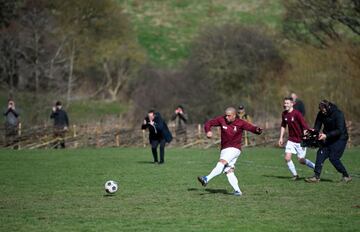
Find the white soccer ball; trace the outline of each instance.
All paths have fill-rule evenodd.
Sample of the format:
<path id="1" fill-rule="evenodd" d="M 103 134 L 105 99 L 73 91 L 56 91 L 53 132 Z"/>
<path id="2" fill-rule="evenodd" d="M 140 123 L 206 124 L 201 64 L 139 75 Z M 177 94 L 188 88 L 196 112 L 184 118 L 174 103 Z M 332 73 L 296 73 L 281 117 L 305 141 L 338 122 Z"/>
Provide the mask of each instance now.
<path id="1" fill-rule="evenodd" d="M 118 184 L 117 182 L 112 180 L 108 180 L 107 182 L 106 180 L 105 187 L 105 191 L 110 194 L 114 194 L 118 189 Z"/>

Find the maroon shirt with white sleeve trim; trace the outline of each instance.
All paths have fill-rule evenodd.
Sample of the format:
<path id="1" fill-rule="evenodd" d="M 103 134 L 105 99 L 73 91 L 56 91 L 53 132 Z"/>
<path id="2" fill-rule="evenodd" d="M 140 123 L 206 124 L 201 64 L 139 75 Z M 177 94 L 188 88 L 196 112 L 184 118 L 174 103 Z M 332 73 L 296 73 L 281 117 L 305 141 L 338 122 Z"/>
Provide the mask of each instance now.
<path id="1" fill-rule="evenodd" d="M 220 127 L 221 129 L 221 150 L 230 147 L 241 149 L 242 138 L 243 130 L 249 131 L 253 133 L 260 134 L 256 131 L 258 127 L 255 126 L 241 119 L 237 118 L 232 122 L 228 123 L 225 118 L 225 116 L 219 116 L 215 118 L 210 120 L 205 123 L 204 128 L 206 133 L 210 131 L 212 127 Z"/>
<path id="2" fill-rule="evenodd" d="M 288 132 L 289 136 L 288 140 L 296 143 L 300 143 L 302 139 L 304 130 L 308 130 L 309 128 L 305 121 L 305 120 L 301 113 L 297 110 L 293 109 L 291 112 L 285 111 L 284 110 L 282 114 L 282 118 L 281 127 L 287 128 L 285 127 L 288 126 Z"/>

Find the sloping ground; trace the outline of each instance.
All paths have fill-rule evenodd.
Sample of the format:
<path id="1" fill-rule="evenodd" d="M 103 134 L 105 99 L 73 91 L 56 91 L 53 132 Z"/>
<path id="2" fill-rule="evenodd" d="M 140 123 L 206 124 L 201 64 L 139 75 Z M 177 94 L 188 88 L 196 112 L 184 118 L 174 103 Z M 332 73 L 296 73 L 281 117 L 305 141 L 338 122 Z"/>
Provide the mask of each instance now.
<path id="1" fill-rule="evenodd" d="M 182 0 L 150 1 L 146 0 L 118 0 L 119 4 L 123 7 L 125 13 L 129 14 L 133 23 L 140 44 L 146 49 L 151 60 L 156 63 L 162 65 L 172 66 L 188 56 L 189 52 L 189 46 L 194 37 L 205 27 L 209 25 L 219 25 L 229 23 L 241 23 L 247 25 L 262 25 L 271 30 L 278 30 L 281 25 L 281 16 L 283 8 L 280 0 L 267 1 L 265 0 L 201 0 L 200 1 Z"/>

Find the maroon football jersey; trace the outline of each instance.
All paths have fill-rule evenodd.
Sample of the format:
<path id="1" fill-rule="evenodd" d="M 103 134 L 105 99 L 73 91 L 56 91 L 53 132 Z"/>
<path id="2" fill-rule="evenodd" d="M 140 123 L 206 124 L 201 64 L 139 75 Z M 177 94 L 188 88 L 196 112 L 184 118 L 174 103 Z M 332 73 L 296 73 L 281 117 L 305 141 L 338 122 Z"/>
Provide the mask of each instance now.
<path id="1" fill-rule="evenodd" d="M 243 120 L 238 118 L 234 121 L 228 124 L 224 116 L 219 116 L 215 118 L 210 120 L 205 123 L 204 128 L 206 133 L 211 130 L 211 128 L 215 126 L 221 128 L 221 149 L 224 149 L 230 147 L 241 149 L 242 137 L 243 130 L 249 131 L 255 133 L 256 133 L 256 131 L 257 127 Z"/>
<path id="2" fill-rule="evenodd" d="M 300 143 L 302 139 L 303 135 L 303 131 L 309 129 L 308 125 L 306 123 L 304 118 L 300 112 L 294 109 L 290 112 L 286 111 L 283 111 L 282 116 L 282 120 L 281 127 L 287 128 L 285 127 L 288 126 L 288 132 L 289 136 L 288 140 L 293 142 Z"/>

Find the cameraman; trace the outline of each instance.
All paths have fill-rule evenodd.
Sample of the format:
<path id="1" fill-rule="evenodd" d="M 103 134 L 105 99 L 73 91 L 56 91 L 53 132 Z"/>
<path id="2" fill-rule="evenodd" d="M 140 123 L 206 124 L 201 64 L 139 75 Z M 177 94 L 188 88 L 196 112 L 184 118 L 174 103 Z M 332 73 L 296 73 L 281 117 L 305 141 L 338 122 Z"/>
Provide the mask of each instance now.
<path id="1" fill-rule="evenodd" d="M 155 165 L 157 163 L 162 164 L 164 163 L 165 149 L 165 145 L 167 141 L 168 143 L 172 140 L 172 136 L 165 122 L 162 118 L 159 112 L 155 112 L 154 110 L 150 110 L 145 118 L 141 127 L 143 130 L 148 129 L 149 129 L 149 141 L 151 145 L 151 148 L 154 161 Z M 160 161 L 159 163 L 158 157 L 157 148 L 160 144 Z"/>
<path id="2" fill-rule="evenodd" d="M 317 115 L 314 127 L 314 131 L 319 131 L 319 140 L 323 142 L 323 146 L 318 149 L 317 153 L 316 162 L 314 171 L 315 175 L 312 177 L 304 179 L 311 183 L 315 183 L 320 181 L 320 176 L 324 161 L 328 158 L 337 171 L 343 174 L 342 181 L 349 183 L 352 179 L 349 175 L 344 166 L 340 160 L 346 147 L 348 136 L 345 120 L 343 112 L 338 109 L 336 105 L 332 103 L 327 100 L 322 100 L 319 104 L 319 112 Z M 323 124 L 323 129 L 321 133 L 320 131 L 322 126 Z"/>
<path id="3" fill-rule="evenodd" d="M 68 116 L 65 110 L 63 109 L 61 101 L 57 101 L 55 105 L 52 109 L 52 112 L 50 116 L 51 119 L 54 119 L 54 138 L 56 139 L 55 143 L 54 148 L 58 148 L 59 142 L 61 147 L 61 148 L 65 148 L 65 135 L 68 130 L 69 125 L 69 121 Z"/>
<path id="4" fill-rule="evenodd" d="M 186 125 L 188 118 L 188 117 L 184 110 L 183 106 L 179 105 L 175 110 L 174 114 L 172 115 L 171 120 L 174 121 L 175 119 L 176 131 L 175 129 L 176 135 L 176 140 L 178 143 L 182 141 L 185 143 L 187 142 L 187 138 Z"/>
<path id="5" fill-rule="evenodd" d="M 5 136 L 6 140 L 5 145 L 7 146 L 11 146 L 17 143 L 18 141 L 18 137 L 19 117 L 19 111 L 16 109 L 14 100 L 10 99 L 8 101 L 8 106 L 4 113 L 5 119 Z M 16 149 L 17 147 L 18 146 L 13 147 Z"/>

